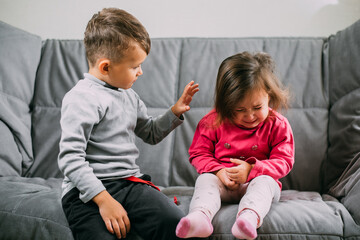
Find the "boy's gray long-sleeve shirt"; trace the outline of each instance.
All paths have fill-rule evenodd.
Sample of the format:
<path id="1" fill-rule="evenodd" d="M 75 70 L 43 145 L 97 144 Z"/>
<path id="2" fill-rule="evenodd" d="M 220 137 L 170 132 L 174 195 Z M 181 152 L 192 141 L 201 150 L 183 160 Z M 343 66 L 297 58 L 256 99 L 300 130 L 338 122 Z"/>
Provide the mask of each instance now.
<path id="1" fill-rule="evenodd" d="M 89 74 L 84 74 L 85 79 L 79 81 L 65 96 L 62 103 L 61 116 L 60 122 L 62 131 L 58 161 L 59 167 L 65 177 L 63 183 L 63 196 L 75 186 L 80 190 L 80 198 L 83 202 L 87 202 L 105 189 L 100 179 L 115 179 L 133 176 L 138 177 L 142 175 L 138 166 L 135 162 L 139 155 L 139 151 L 135 144 L 135 134 L 146 142 L 152 144 L 158 143 L 183 121 L 174 115 L 170 108 L 164 115 L 153 118 L 147 115 L 147 108 L 133 89 L 122 89 L 112 88 L 102 81 Z"/>

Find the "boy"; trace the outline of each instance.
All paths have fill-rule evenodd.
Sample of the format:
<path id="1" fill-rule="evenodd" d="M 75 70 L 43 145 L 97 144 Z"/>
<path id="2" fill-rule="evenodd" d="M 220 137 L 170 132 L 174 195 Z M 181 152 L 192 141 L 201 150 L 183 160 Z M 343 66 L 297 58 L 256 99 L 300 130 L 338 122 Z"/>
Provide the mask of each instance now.
<path id="1" fill-rule="evenodd" d="M 186 86 L 180 99 L 164 115 L 154 118 L 148 117 L 145 105 L 131 88 L 136 79 L 143 73 L 141 67 L 150 50 L 150 39 L 148 33 L 139 21 L 130 14 L 122 10 L 112 8 L 103 10 L 92 17 L 86 28 L 84 42 L 89 65 L 89 72 L 84 74 L 85 78 L 77 83 L 64 97 L 61 112 L 61 125 L 62 131 L 58 164 L 64 175 L 62 205 L 75 239 L 106 239 L 125 238 L 132 227 L 143 239 L 175 239 L 175 228 L 183 213 L 161 192 L 152 187 L 147 175 L 143 175 L 135 162 L 139 155 L 135 142 L 135 134 L 150 144 L 157 144 L 169 133 L 183 121 L 182 114 L 190 109 L 189 105 L 194 94 L 199 90 L 197 85 L 192 81 Z"/>

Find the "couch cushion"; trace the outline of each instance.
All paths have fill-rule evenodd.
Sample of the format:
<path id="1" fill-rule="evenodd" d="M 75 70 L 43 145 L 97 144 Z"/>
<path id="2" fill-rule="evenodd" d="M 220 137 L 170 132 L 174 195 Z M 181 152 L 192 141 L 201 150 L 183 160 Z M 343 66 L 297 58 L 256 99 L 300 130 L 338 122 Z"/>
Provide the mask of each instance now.
<path id="1" fill-rule="evenodd" d="M 359 206 L 360 192 L 360 151 L 352 160 L 347 167 L 334 186 L 330 187 L 329 194 L 330 194 L 340 200 L 348 210 L 353 217 L 355 222 L 360 226 L 360 210 Z"/>
<path id="2" fill-rule="evenodd" d="M 136 81 L 132 88 L 137 92 L 148 108 L 162 108 L 167 109 L 175 103 L 178 98 L 177 94 L 178 88 L 179 69 L 180 61 L 180 53 L 182 49 L 182 39 L 160 39 L 152 39 L 152 44 L 150 53 L 142 65 L 143 75 L 139 77 L 138 81 Z"/>
<path id="3" fill-rule="evenodd" d="M 264 219 L 263 225 L 258 230 L 258 234 L 261 239 L 277 239 L 281 240 L 296 239 L 322 239 L 326 236 L 324 239 L 342 239 L 344 232 L 343 225 L 345 220 L 356 230 L 356 225 L 352 221 L 351 217 L 347 212 L 343 205 L 334 199 L 331 201 L 324 201 L 318 192 L 302 192 L 291 190 L 283 190 L 279 202 L 273 204 L 268 214 Z M 234 239 L 231 233 L 231 228 L 234 222 L 238 208 L 238 204 L 230 204 L 222 203 L 222 207 L 215 216 L 212 222 L 214 226 L 214 233 L 207 239 L 215 240 Z M 170 197 L 176 196 L 178 200 L 180 208 L 187 214 L 189 210 L 189 205 L 193 192 L 193 188 L 189 187 L 170 187 L 161 191 Z M 349 230 L 353 235 L 357 236 L 356 232 Z"/>
<path id="4" fill-rule="evenodd" d="M 26 173 L 33 162 L 33 155 L 31 137 L 31 124 L 30 105 L 32 98 L 34 89 L 35 75 L 40 58 L 41 42 L 41 38 L 37 36 L 13 27 L 0 21 L 0 50 L 1 60 L 0 67 L 0 119 L 2 122 L 1 130 L 6 138 L 2 140 L 5 144 L 0 148 L 0 156 L 8 156 L 0 161 L 0 170 L 3 166 L 3 161 L 8 161 L 6 165 L 15 167 L 13 170 L 1 171 L 0 176 L 11 174 L 27 175 Z M 8 146 L 14 149 L 14 142 L 17 147 L 14 155 L 10 157 L 6 152 L 10 150 L 3 147 Z"/>
<path id="5" fill-rule="evenodd" d="M 360 20 L 355 23 L 346 29 L 329 38 L 328 50 L 329 60 L 329 93 L 331 106 L 329 120 L 329 142 L 328 159 L 324 165 L 324 186 L 325 190 L 329 189 L 336 181 L 354 156 L 360 151 L 359 143 L 360 141 L 360 58 Z"/>
<path id="6" fill-rule="evenodd" d="M 281 78 L 285 85 L 289 87 L 292 95 L 290 109 L 284 113 L 291 125 L 294 133 L 295 143 L 295 161 L 294 166 L 289 175 L 282 179 L 283 189 L 292 189 L 304 191 L 320 191 L 321 187 L 321 180 L 320 175 L 322 163 L 326 158 L 328 144 L 327 140 L 328 122 L 328 110 L 329 106 L 328 95 L 328 84 L 324 78 L 322 70 L 323 60 L 323 49 L 324 39 L 320 38 L 271 38 L 265 40 L 265 49 L 275 60 Z"/>
<path id="7" fill-rule="evenodd" d="M 2 196 L 7 196 L 0 198 L 0 223 L 0 239 L 17 239 L 20 233 L 24 233 L 27 239 L 72 239 L 72 234 L 70 230 L 61 206 L 61 179 L 50 179 L 46 180 L 38 178 L 4 177 L 0 178 L 0 187 Z"/>
<path id="8" fill-rule="evenodd" d="M 289 87 L 292 94 L 292 99 L 290 109 L 284 113 L 292 126 L 295 139 L 295 165 L 289 175 L 282 179 L 284 189 L 291 189 L 311 191 L 317 191 L 321 189 L 320 172 L 322 161 L 326 158 L 327 144 L 328 110 L 328 87 L 323 77 L 321 68 L 322 64 L 324 39 L 320 38 L 264 38 L 204 39 L 185 39 L 183 45 L 180 74 L 179 93 L 190 79 L 200 83 L 200 90 L 194 98 L 189 112 L 185 114 L 187 118 L 186 122 L 176 130 L 173 164 L 171 170 L 171 185 L 193 185 L 197 175 L 188 161 L 188 151 L 197 123 L 213 106 L 214 89 L 219 65 L 228 56 L 244 51 L 254 52 L 261 51 L 268 52 L 276 62 L 280 78 L 285 85 Z"/>
<path id="9" fill-rule="evenodd" d="M 1 148 L 0 153 L 0 176 L 20 176 L 20 175 L 22 171 L 22 157 L 18 149 L 14 136 L 7 125 L 1 120 L 0 121 L 0 144 Z"/>
<path id="10" fill-rule="evenodd" d="M 173 147 L 174 152 L 170 171 L 170 186 L 195 186 L 195 181 L 198 175 L 195 169 L 189 162 L 189 155 L 188 151 L 190 146 L 191 145 L 195 130 L 197 124 L 200 120 L 211 108 L 198 108 L 191 105 L 191 110 L 187 113 L 185 113 L 185 120 L 183 124 L 178 127 L 175 131 L 175 143 Z M 206 89 L 206 86 L 200 86 L 199 89 Z"/>
<path id="11" fill-rule="evenodd" d="M 33 132 L 32 132 L 34 151 L 34 163 L 29 172 L 29 176 L 34 177 L 63 177 L 58 167 L 57 160 L 59 149 L 59 142 L 61 133 L 60 128 L 60 111 L 62 99 L 66 92 L 72 88 L 79 79 L 83 78 L 83 73 L 88 71 L 87 63 L 85 54 L 85 50 L 80 40 L 46 40 L 43 44 L 40 63 L 36 77 L 36 87 L 34 91 L 33 109 L 32 116 L 32 124 Z"/>
<path id="12" fill-rule="evenodd" d="M 177 94 L 180 57 L 182 42 L 180 39 L 152 39 L 152 47 L 149 55 L 142 65 L 143 75 L 139 77 L 138 81 L 134 84 L 133 89 L 137 92 L 148 108 L 148 115 L 155 117 L 162 114 L 176 102 L 178 98 Z M 140 154 L 137 163 L 140 166 L 141 172 L 151 175 L 152 181 L 156 184 L 164 187 L 169 186 L 170 174 L 170 168 L 172 163 L 175 133 L 173 132 L 156 145 L 150 145 L 145 143 L 139 138 L 136 139 L 136 144 L 140 150 Z"/>

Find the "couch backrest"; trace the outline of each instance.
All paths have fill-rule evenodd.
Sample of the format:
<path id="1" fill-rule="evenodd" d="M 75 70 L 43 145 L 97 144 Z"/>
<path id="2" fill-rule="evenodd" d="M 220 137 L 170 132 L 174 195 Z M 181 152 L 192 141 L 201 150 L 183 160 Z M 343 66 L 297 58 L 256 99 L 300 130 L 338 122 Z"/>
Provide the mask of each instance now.
<path id="1" fill-rule="evenodd" d="M 18 176 L 26 174 L 33 162 L 33 157 L 31 131 L 31 112 L 29 107 L 33 96 L 36 71 L 39 63 L 41 50 L 41 38 L 18 29 L 0 21 L 0 176 Z"/>
<path id="2" fill-rule="evenodd" d="M 217 70 L 222 60 L 229 56 L 242 51 L 264 51 L 270 53 L 277 63 L 280 76 L 284 83 L 291 88 L 293 95 L 293 101 L 290 109 L 285 113 L 293 127 L 296 141 L 296 163 L 293 171 L 287 178 L 283 180 L 285 188 L 320 190 L 320 180 L 319 176 L 321 163 L 326 158 L 327 144 L 328 106 L 327 85 L 322 78 L 323 38 L 280 38 L 212 39 L 195 38 L 193 39 L 153 39 L 151 53 L 143 65 L 144 75 L 140 77 L 133 88 L 140 95 L 147 106 L 150 115 L 157 115 L 162 113 L 176 101 L 189 81 L 194 80 L 200 84 L 200 90 L 191 104 L 192 110 L 185 115 L 186 120 L 183 124 L 159 144 L 155 146 L 147 145 L 138 139 L 137 143 L 140 149 L 140 157 L 138 163 L 141 167 L 143 172 L 152 175 L 154 182 L 162 186 L 177 185 L 193 185 L 197 175 L 194 169 L 188 162 L 188 150 L 198 121 L 213 107 L 213 95 Z M 82 73 L 87 71 L 87 67 L 84 49 L 81 41 L 48 40 L 44 42 L 36 80 L 33 104 L 32 122 L 33 126 L 33 145 L 35 160 L 29 176 L 50 177 L 61 177 L 56 161 L 60 132 L 59 125 L 61 100 L 65 93 L 82 77 Z"/>
<path id="3" fill-rule="evenodd" d="M 87 61 L 85 55 L 85 50 L 81 41 L 75 40 L 47 40 L 43 42 L 41 54 L 41 58 L 38 69 L 36 79 L 34 95 L 32 105 L 32 129 L 33 147 L 35 160 L 27 176 L 34 177 L 64 177 L 58 168 L 57 159 L 59 151 L 59 142 L 61 133 L 60 128 L 60 114 L 62 99 L 66 92 L 70 90 L 82 76 L 83 73 L 88 71 Z"/>
<path id="4" fill-rule="evenodd" d="M 290 88 L 293 96 L 290 109 L 283 113 L 289 120 L 294 132 L 296 149 L 295 164 L 291 173 L 282 180 L 284 189 L 288 189 L 320 191 L 323 183 L 332 180 L 341 170 L 336 169 L 336 163 L 341 162 L 343 166 L 354 151 L 358 149 L 356 143 L 351 143 L 349 151 L 342 149 L 347 143 L 335 145 L 342 130 L 351 133 L 353 128 L 359 132 L 359 112 L 358 101 L 352 105 L 345 99 L 359 96 L 358 90 L 360 75 L 356 64 L 341 55 L 345 50 L 354 61 L 359 59 L 359 23 L 329 38 L 227 38 L 223 39 L 205 38 L 184 38 L 152 39 L 152 51 L 143 65 L 144 74 L 133 87 L 146 104 L 150 115 L 161 114 L 176 101 L 189 81 L 194 80 L 200 84 L 200 91 L 193 99 L 190 112 L 185 114 L 186 121 L 158 145 L 150 146 L 137 139 L 141 154 L 138 162 L 143 172 L 152 175 L 154 183 L 163 186 L 178 185 L 193 186 L 198 173 L 188 162 L 188 151 L 197 123 L 213 107 L 213 94 L 218 67 L 222 60 L 229 56 L 242 51 L 267 51 L 275 60 L 281 80 Z M 6 118 L 2 112 L 13 104 L 12 112 L 17 112 L 18 107 L 6 97 L 12 90 L 3 88 L 9 84 L 9 79 L 14 83 L 21 96 L 22 91 L 28 92 L 25 96 L 33 94 L 32 103 L 27 96 L 24 108 L 28 115 L 24 125 L 31 129 L 31 137 L 28 130 L 28 140 L 17 140 L 13 146 L 29 145 L 32 151 L 29 158 L 23 158 L 24 153 L 20 151 L 16 156 L 24 159 L 25 171 L 15 170 L 20 174 L 29 177 L 62 177 L 57 164 L 58 144 L 60 137 L 60 115 L 61 101 L 64 95 L 88 70 L 83 44 L 81 40 L 43 40 L 40 58 L 40 47 L 23 47 L 23 53 L 15 52 L 20 57 L 22 53 L 33 58 L 25 62 L 37 66 L 36 78 L 31 74 L 26 74 L 27 69 L 20 68 L 20 72 L 30 78 L 25 81 L 17 78 L 8 78 L 1 72 L 0 130 L 15 138 L 17 132 L 24 133 L 19 126 L 17 131 L 11 130 L 14 120 Z M 357 118 L 350 130 L 343 123 Z M 342 159 L 327 158 L 328 151 Z M 342 110 L 352 114 L 350 118 L 344 119 Z M 1 24 L 0 38 L 7 36 Z M 13 59 L 12 65 L 19 66 L 18 58 Z M 346 50 L 348 40 L 354 50 Z M 15 139 L 3 138 L 1 140 L 13 143 Z M 2 160 L 5 150 L 0 149 L 0 162 Z M 24 119 L 20 113 L 17 119 Z M 10 175 L 1 171 L 0 175 Z M 0 49 L 8 48 L 2 44 Z M 340 148 L 342 154 L 336 155 Z M 17 43 L 22 46 L 26 41 Z M 7 66 L 1 63 L 1 69 Z M 345 103 L 349 108 L 343 109 Z M 30 38 L 26 35 L 24 39 Z"/>
<path id="5" fill-rule="evenodd" d="M 360 152 L 360 20 L 355 23 L 346 29 L 329 38 L 327 46 L 328 70 L 325 69 L 329 83 L 330 112 L 329 119 L 329 140 L 328 159 L 324 164 L 323 179 L 324 190 L 329 189 L 337 180 L 355 155 Z"/>

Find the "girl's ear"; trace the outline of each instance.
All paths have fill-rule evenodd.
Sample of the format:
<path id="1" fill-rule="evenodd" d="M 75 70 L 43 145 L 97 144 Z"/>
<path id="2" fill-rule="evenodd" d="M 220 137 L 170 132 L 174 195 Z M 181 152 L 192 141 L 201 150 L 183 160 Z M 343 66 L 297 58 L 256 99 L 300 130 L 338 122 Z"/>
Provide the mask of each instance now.
<path id="1" fill-rule="evenodd" d="M 105 59 L 101 59 L 98 65 L 98 69 L 100 73 L 104 75 L 108 75 L 110 63 L 110 60 L 108 59 L 103 58 Z"/>

